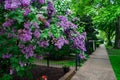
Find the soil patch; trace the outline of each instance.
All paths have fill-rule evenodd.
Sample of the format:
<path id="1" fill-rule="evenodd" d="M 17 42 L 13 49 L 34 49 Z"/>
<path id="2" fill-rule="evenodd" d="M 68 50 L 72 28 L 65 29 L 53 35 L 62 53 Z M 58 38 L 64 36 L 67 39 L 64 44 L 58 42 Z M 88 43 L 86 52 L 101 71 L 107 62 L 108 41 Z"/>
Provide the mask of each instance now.
<path id="1" fill-rule="evenodd" d="M 63 75 L 64 77 L 64 73 L 62 68 L 56 68 L 52 67 L 40 66 L 36 65 L 38 66 L 36 66 L 32 69 L 31 69 L 30 73 L 31 71 L 33 78 L 31 79 L 25 76 L 23 78 L 17 77 L 19 76 L 14 76 L 14 80 L 41 80 L 39 78 L 43 76 L 41 75 L 46 75 L 47 76 L 47 80 L 57 80 L 61 78 Z M 27 74 L 27 73 L 26 72 L 26 74 Z"/>

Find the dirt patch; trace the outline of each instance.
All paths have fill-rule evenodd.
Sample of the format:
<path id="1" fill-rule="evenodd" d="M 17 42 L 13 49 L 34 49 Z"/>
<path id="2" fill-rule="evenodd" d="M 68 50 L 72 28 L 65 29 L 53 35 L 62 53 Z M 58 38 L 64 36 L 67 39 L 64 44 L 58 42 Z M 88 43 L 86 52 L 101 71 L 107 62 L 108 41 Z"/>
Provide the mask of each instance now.
<path id="1" fill-rule="evenodd" d="M 46 67 L 47 66 L 36 66 L 32 69 L 31 70 L 31 71 L 33 78 L 31 79 L 25 76 L 23 78 L 17 77 L 19 76 L 14 76 L 14 79 L 12 80 L 41 80 L 39 78 L 43 76 L 41 75 L 46 75 L 47 76 L 47 80 L 57 80 L 61 78 L 63 75 L 64 77 L 64 73 L 62 68 Z M 26 74 L 27 74 L 27 73 L 26 72 Z"/>

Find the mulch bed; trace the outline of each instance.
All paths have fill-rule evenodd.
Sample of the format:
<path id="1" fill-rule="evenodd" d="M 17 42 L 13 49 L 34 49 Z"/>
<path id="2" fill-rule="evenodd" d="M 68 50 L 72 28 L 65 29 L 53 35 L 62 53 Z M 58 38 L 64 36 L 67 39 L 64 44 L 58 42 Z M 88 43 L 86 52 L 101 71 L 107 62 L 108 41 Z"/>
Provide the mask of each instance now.
<path id="1" fill-rule="evenodd" d="M 64 73 L 62 68 L 57 68 L 42 66 L 37 66 L 39 65 L 35 66 L 32 70 L 31 68 L 31 72 L 33 77 L 34 78 L 30 79 L 29 78 L 25 76 L 23 78 L 17 77 L 19 76 L 14 76 L 14 80 L 40 80 L 42 79 L 37 79 L 43 76 L 41 75 L 46 75 L 47 76 L 47 80 L 57 80 L 63 76 L 64 74 Z M 26 74 L 27 74 L 27 73 L 26 72 Z"/>

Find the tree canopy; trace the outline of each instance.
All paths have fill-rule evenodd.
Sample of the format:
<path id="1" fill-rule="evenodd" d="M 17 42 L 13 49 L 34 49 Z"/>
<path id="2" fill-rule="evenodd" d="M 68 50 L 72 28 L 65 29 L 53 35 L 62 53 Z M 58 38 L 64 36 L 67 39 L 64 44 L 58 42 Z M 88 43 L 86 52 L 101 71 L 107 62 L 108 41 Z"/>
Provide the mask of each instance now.
<path id="1" fill-rule="evenodd" d="M 93 21 L 92 23 L 95 25 L 93 25 L 95 29 L 96 27 L 96 29 L 104 31 L 106 35 L 108 45 L 111 45 L 112 44 L 111 41 L 114 37 L 115 35 L 115 43 L 117 44 L 113 45 L 118 48 L 118 43 L 119 39 L 116 39 L 119 37 L 118 34 L 119 33 L 118 30 L 120 30 L 115 28 L 118 26 L 119 26 L 119 18 L 118 20 L 120 13 L 120 8 L 119 4 L 120 4 L 119 0 L 81 0 L 79 1 L 75 0 L 71 0 L 73 1 L 71 2 L 75 4 L 72 4 L 72 7 L 71 10 L 72 8 L 76 16 L 77 15 L 81 15 L 79 16 L 87 15 L 91 16 Z M 117 23 L 118 25 L 115 24 Z M 117 31 L 118 33 L 116 33 Z"/>

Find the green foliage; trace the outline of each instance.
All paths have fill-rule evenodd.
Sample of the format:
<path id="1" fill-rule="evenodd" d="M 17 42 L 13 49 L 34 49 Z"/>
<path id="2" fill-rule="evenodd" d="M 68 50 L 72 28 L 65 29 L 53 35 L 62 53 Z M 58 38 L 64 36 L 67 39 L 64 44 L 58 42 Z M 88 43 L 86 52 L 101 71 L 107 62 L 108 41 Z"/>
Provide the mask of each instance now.
<path id="1" fill-rule="evenodd" d="M 72 0 L 71 3 L 71 9 L 72 9 L 74 14 L 76 15 L 83 16 L 85 13 L 85 8 L 90 5 L 90 2 L 92 1 L 88 0 L 78 0 L 80 1 L 76 0 Z"/>
<path id="2" fill-rule="evenodd" d="M 0 80 L 12 80 L 12 77 L 10 75 L 6 74 L 4 76 L 0 78 Z"/>
<path id="3" fill-rule="evenodd" d="M 107 40 L 108 46 L 110 42 L 111 43 L 112 40 L 114 40 L 114 36 L 119 34 L 115 34 L 115 23 L 117 20 L 120 14 L 120 8 L 119 4 L 120 4 L 119 0 L 113 0 L 115 1 L 107 0 L 79 0 L 81 1 L 76 0 L 72 0 L 71 5 L 71 9 L 74 11 L 75 15 L 83 16 L 85 15 L 89 15 L 92 19 L 93 21 L 92 22 L 94 26 L 94 28 L 98 29 L 105 32 L 105 35 Z"/>
<path id="4" fill-rule="evenodd" d="M 70 6 L 70 2 L 69 4 L 70 1 L 64 0 L 60 1 L 62 0 L 56 0 L 54 1 L 56 12 L 57 10 L 57 15 L 65 15 L 67 10 L 69 10 Z"/>

